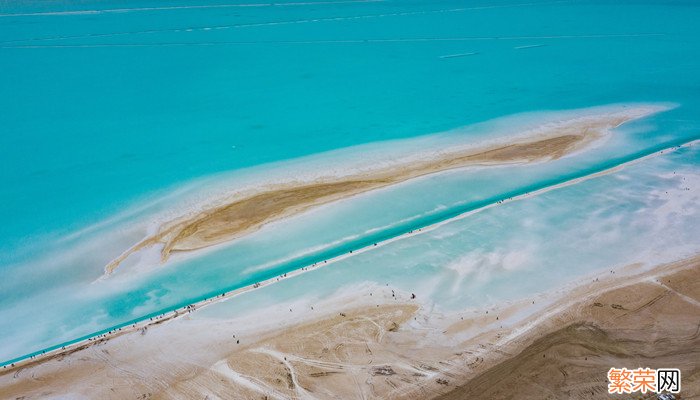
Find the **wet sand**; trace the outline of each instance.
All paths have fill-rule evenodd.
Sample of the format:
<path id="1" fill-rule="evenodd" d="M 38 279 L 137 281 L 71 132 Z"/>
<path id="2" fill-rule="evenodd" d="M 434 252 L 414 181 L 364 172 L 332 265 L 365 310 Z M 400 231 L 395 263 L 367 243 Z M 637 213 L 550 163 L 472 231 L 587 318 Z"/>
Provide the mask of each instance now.
<path id="1" fill-rule="evenodd" d="M 162 262 L 166 262 L 173 253 L 197 250 L 232 240 L 258 230 L 265 224 L 306 211 L 310 208 L 419 177 L 453 169 L 481 165 L 500 165 L 514 163 L 538 162 L 557 159 L 582 149 L 601 138 L 612 129 L 624 123 L 659 111 L 658 109 L 641 107 L 602 115 L 577 118 L 542 127 L 533 136 L 478 148 L 448 149 L 427 157 L 393 163 L 354 175 L 332 178 L 325 178 L 310 182 L 293 182 L 262 188 L 255 193 L 233 196 L 217 205 L 191 215 L 186 215 L 162 224 L 156 233 L 147 237 L 124 252 L 105 267 L 106 274 L 111 274 L 127 257 L 143 249 L 159 245 Z"/>
<path id="2" fill-rule="evenodd" d="M 197 312 L 91 344 L 82 349 L 0 372 L 0 397 L 29 399 L 63 395 L 80 398 L 248 398 L 377 398 L 400 399 L 425 398 L 451 399 L 474 398 L 609 398 L 605 374 L 610 367 L 679 367 L 683 374 L 682 398 L 700 397 L 700 255 L 696 257 L 646 270 L 637 264 L 591 276 L 587 284 L 511 304 L 496 305 L 480 310 L 465 310 L 451 314 L 438 314 L 404 292 L 391 293 L 391 287 L 361 289 L 350 298 L 337 297 L 315 304 L 314 309 L 283 309 L 266 315 L 267 325 L 259 318 L 249 321 L 228 321 L 208 316 L 198 319 Z"/>

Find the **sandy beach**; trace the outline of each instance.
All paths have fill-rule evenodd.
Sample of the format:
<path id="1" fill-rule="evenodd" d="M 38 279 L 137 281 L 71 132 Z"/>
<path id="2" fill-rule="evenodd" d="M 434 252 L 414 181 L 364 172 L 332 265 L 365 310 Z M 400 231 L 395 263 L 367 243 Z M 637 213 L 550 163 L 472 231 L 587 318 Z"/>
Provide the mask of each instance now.
<path id="1" fill-rule="evenodd" d="M 3 398 L 42 398 L 46 397 L 95 398 L 345 398 L 352 397 L 405 399 L 412 398 L 607 398 L 606 372 L 611 366 L 679 367 L 683 374 L 683 399 L 700 396 L 699 348 L 700 300 L 700 256 L 650 268 L 636 264 L 591 275 L 585 283 L 511 303 L 447 314 L 435 313 L 408 293 L 396 292 L 390 287 L 367 287 L 356 293 L 335 296 L 307 309 L 271 312 L 265 321 L 198 318 L 196 310 L 168 320 L 154 321 L 131 332 L 118 332 L 78 348 L 0 371 L 0 392 Z"/>
<path id="2" fill-rule="evenodd" d="M 447 149 L 407 160 L 400 160 L 356 174 L 340 177 L 323 178 L 308 182 L 292 182 L 263 187 L 251 193 L 233 195 L 229 198 L 218 201 L 218 205 L 162 223 L 155 234 L 148 236 L 124 252 L 105 267 L 105 273 L 110 274 L 131 255 L 141 250 L 159 245 L 161 262 L 166 262 L 172 253 L 192 251 L 229 241 L 260 229 L 265 224 L 304 212 L 310 208 L 419 177 L 453 169 L 474 166 L 492 166 L 516 163 L 527 163 L 554 160 L 584 149 L 624 123 L 661 111 L 654 107 L 638 107 L 624 110 L 566 120 L 540 127 L 532 134 L 481 146 L 471 146 L 464 148 Z"/>

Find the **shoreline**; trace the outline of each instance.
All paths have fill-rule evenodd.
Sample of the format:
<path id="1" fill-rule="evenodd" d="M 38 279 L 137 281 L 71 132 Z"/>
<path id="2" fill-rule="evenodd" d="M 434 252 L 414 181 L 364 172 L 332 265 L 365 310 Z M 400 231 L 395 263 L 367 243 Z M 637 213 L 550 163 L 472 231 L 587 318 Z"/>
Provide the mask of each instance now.
<path id="1" fill-rule="evenodd" d="M 172 254 L 195 251 L 231 241 L 256 231 L 266 224 L 299 214 L 315 207 L 420 177 L 450 170 L 472 166 L 493 166 L 522 163 L 543 162 L 560 158 L 586 149 L 624 123 L 664 111 L 662 107 L 639 106 L 635 108 L 569 119 L 539 126 L 535 134 L 528 137 L 521 135 L 486 144 L 438 151 L 434 154 L 425 154 L 410 160 L 401 160 L 345 176 L 333 178 L 319 178 L 313 181 L 280 183 L 251 192 L 228 196 L 217 205 L 161 223 L 157 230 L 129 248 L 105 266 L 105 277 L 109 276 L 131 255 L 148 248 L 157 248 L 160 254 L 161 263 L 166 262 Z"/>
<path id="2" fill-rule="evenodd" d="M 672 359 L 675 367 L 688 367 L 683 373 L 683 397 L 700 395 L 700 384 L 696 376 L 698 366 L 692 353 L 698 351 L 697 321 L 700 317 L 700 301 L 692 296 L 698 297 L 700 293 L 691 283 L 700 281 L 700 253 L 686 258 L 657 265 L 639 272 L 641 265 L 633 264 L 610 270 L 610 275 L 603 273 L 608 279 L 597 279 L 575 286 L 569 294 L 561 294 L 560 303 L 546 309 L 542 315 L 522 324 L 498 346 L 497 350 L 481 368 L 468 372 L 463 380 L 456 387 L 448 388 L 432 385 L 437 394 L 429 398 L 436 400 L 457 400 L 479 393 L 500 398 L 540 398 L 535 387 L 523 388 L 516 383 L 505 389 L 497 388 L 496 382 L 502 381 L 505 373 L 519 380 L 528 368 L 538 368 L 531 374 L 542 381 L 531 385 L 540 389 L 546 380 L 556 377 L 555 371 L 567 378 L 570 372 L 561 370 L 581 368 L 566 357 L 545 360 L 550 353 L 562 352 L 557 346 L 583 347 L 582 355 L 575 352 L 579 362 L 591 360 L 602 364 L 588 382 L 584 377 L 572 379 L 571 385 L 585 386 L 576 393 L 564 392 L 571 398 L 607 397 L 607 369 L 611 367 L 629 367 L 642 366 L 656 368 L 667 367 L 668 361 L 658 360 L 654 354 L 658 351 L 658 358 Z M 664 331 L 657 326 L 666 324 L 665 320 L 675 322 Z M 673 350 L 665 348 L 675 341 L 681 346 Z M 675 337 L 664 336 L 669 332 L 677 329 Z M 605 343 L 593 352 L 598 340 Z M 560 363 L 551 369 L 547 364 L 552 362 Z M 659 312 L 658 308 L 664 308 L 670 315 Z M 488 384 L 492 386 L 491 394 L 486 393 Z M 630 318 L 622 324 L 617 321 L 626 317 Z M 653 321 L 640 319 L 640 313 Z M 677 284 L 679 276 L 686 283 Z M 580 344 L 581 336 L 588 340 Z M 547 378 L 543 371 L 551 373 Z M 686 291 L 695 292 L 689 296 Z"/>
<path id="3" fill-rule="evenodd" d="M 103 330 L 89 336 L 60 344 L 9 360 L 0 363 L 3 368 L 0 372 L 0 376 L 7 370 L 29 365 L 56 357 L 64 353 L 70 353 L 127 333 L 133 332 L 152 325 L 156 325 L 179 318 L 187 314 L 188 307 L 193 306 L 197 309 L 229 299 L 258 288 L 276 283 L 281 280 L 291 278 L 306 272 L 329 265 L 341 260 L 402 239 L 428 232 L 456 220 L 462 219 L 479 212 L 503 204 L 524 199 L 611 173 L 649 158 L 659 156 L 668 152 L 695 145 L 700 142 L 699 139 L 678 145 L 671 146 L 607 169 L 579 177 L 573 178 L 558 184 L 549 186 L 519 195 L 491 202 L 485 205 L 462 212 L 452 217 L 427 225 L 413 229 L 403 234 L 396 236 L 356 249 L 329 258 L 249 285 L 225 290 L 220 294 L 203 298 L 188 305 L 182 305 L 164 312 L 153 313 Z"/>
<path id="4" fill-rule="evenodd" d="M 320 316 L 307 311 L 306 317 L 274 327 L 257 324 L 239 337 L 247 343 L 218 348 L 214 334 L 202 331 L 202 327 L 211 326 L 214 331 L 222 331 L 214 318 L 183 320 L 179 325 L 184 331 L 163 322 L 175 322 L 178 318 L 169 318 L 152 323 L 155 337 L 123 331 L 89 345 L 99 345 L 88 354 L 86 348 L 79 348 L 0 372 L 0 391 L 21 387 L 28 378 L 27 371 L 57 379 L 63 374 L 82 382 L 79 376 L 90 373 L 85 356 L 114 353 L 138 363 L 148 363 L 149 357 L 139 352 L 150 351 L 159 354 L 171 345 L 180 350 L 165 356 L 168 363 L 175 363 L 207 344 L 197 344 L 191 349 L 182 349 L 173 342 L 163 343 L 163 338 L 176 339 L 190 345 L 212 341 L 216 349 L 208 349 L 206 360 L 222 357 L 220 361 L 194 362 L 195 375 L 175 375 L 158 384 L 166 385 L 156 398 L 170 398 L 173 393 L 186 393 L 190 386 L 202 387 L 202 378 L 211 385 L 209 375 L 228 377 L 240 396 L 252 393 L 279 398 L 292 397 L 317 384 L 327 385 L 336 374 L 346 374 L 359 368 L 370 377 L 413 376 L 413 383 L 400 390 L 390 387 L 380 389 L 375 381 L 373 390 L 387 390 L 387 398 L 410 398 L 432 392 L 437 399 L 461 388 L 453 382 L 471 382 L 502 363 L 513 359 L 543 336 L 575 322 L 583 306 L 603 310 L 597 298 L 616 291 L 631 291 L 633 297 L 639 293 L 631 288 L 641 285 L 652 285 L 698 308 L 696 314 L 700 316 L 700 302 L 680 293 L 686 289 L 661 281 L 679 274 L 698 274 L 700 254 L 682 260 L 646 267 L 637 264 L 625 265 L 606 271 L 593 272 L 566 286 L 517 301 L 435 315 L 428 306 L 410 298 L 406 293 L 388 294 L 389 288 L 370 301 L 365 295 L 348 302 L 341 294 L 328 300 Z M 347 348 L 338 353 L 338 346 L 331 354 L 349 359 L 339 364 L 325 357 L 313 362 L 323 351 L 315 346 L 317 336 L 334 329 L 346 335 L 337 339 Z M 260 365 L 291 371 L 289 387 L 275 388 Z M 365 350 L 356 347 L 366 339 L 370 345 L 371 359 L 377 358 L 377 363 L 365 364 Z M 358 390 L 343 383 L 331 383 L 334 390 Z M 43 380 L 30 380 L 26 386 L 43 385 Z M 136 337 L 156 342 L 137 345 Z M 612 303 L 612 311 L 629 309 Z M 350 368 L 348 363 L 360 363 L 361 367 Z M 73 362 L 61 367 L 66 357 Z M 75 389 L 70 381 L 65 383 L 71 391 Z M 301 345 L 311 346 L 299 354 Z M 55 376 L 41 368 L 57 371 Z M 351 344 L 360 337 L 364 338 L 356 345 Z M 530 310 L 524 315 L 517 315 L 524 310 Z M 113 340 L 122 335 L 124 340 Z"/>

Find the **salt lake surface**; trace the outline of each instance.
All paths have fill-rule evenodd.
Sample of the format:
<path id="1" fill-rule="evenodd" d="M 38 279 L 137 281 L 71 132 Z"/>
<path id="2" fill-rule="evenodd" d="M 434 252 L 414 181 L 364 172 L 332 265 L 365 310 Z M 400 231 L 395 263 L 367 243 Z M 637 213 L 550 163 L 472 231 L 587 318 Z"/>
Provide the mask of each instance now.
<path id="1" fill-rule="evenodd" d="M 270 277 L 513 197 L 593 174 L 700 138 L 700 8 L 693 1 L 343 1 L 266 3 L 192 1 L 4 2 L 0 7 L 0 318 L 0 359 L 3 363 Z M 698 252 L 699 159 L 697 144 L 642 160 L 611 174 L 495 207 L 366 252 L 227 303 L 242 313 L 271 302 L 327 295 L 350 285 L 390 282 L 447 310 L 476 306 L 546 290 L 602 268 L 635 262 L 656 263 Z M 366 159 L 373 162 L 451 144 L 495 139 L 550 122 L 611 107 L 631 107 L 650 104 L 668 106 L 668 110 L 623 126 L 597 147 L 550 163 L 448 171 L 342 201 L 267 226 L 254 234 L 208 251 L 177 257 L 164 265 L 147 253 L 105 279 L 104 266 L 162 219 L 248 184 L 322 170 L 341 173 Z"/>

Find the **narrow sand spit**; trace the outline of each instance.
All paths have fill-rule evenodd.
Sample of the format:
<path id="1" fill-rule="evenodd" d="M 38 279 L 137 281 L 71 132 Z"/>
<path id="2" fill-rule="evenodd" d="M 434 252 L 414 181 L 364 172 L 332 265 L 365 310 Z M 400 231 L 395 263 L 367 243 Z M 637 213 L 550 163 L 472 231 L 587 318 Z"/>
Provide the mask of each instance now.
<path id="1" fill-rule="evenodd" d="M 451 399 L 474 398 L 608 398 L 606 372 L 611 367 L 678 367 L 683 371 L 682 396 L 689 399 L 700 394 L 700 255 L 688 259 L 647 269 L 635 264 L 591 276 L 588 282 L 570 290 L 479 310 L 467 310 L 451 314 L 437 314 L 403 292 L 392 296 L 390 287 L 383 292 L 376 287 L 370 288 L 374 293 L 355 293 L 362 300 L 348 302 L 346 298 L 327 299 L 312 310 L 289 309 L 294 318 L 231 323 L 217 318 L 189 316 L 95 343 L 78 350 L 0 372 L 0 397 L 29 399 L 56 396 L 99 398 L 183 399 L 196 398 L 270 398 L 286 399 L 371 398 L 400 399 L 427 398 Z M 531 302 L 548 304 L 538 310 Z"/>
<path id="2" fill-rule="evenodd" d="M 392 163 L 353 175 L 302 182 L 293 182 L 264 187 L 254 193 L 234 195 L 203 211 L 177 218 L 162 224 L 155 233 L 145 238 L 124 252 L 105 267 L 105 273 L 110 274 L 133 253 L 154 246 L 161 246 L 161 262 L 166 262 L 172 253 L 191 251 L 226 242 L 253 232 L 270 222 L 303 212 L 313 207 L 409 180 L 418 177 L 467 166 L 538 162 L 557 159 L 582 149 L 601 138 L 612 129 L 626 122 L 661 111 L 659 107 L 638 107 L 598 115 L 574 118 L 541 127 L 535 135 L 480 147 L 450 149 Z"/>

